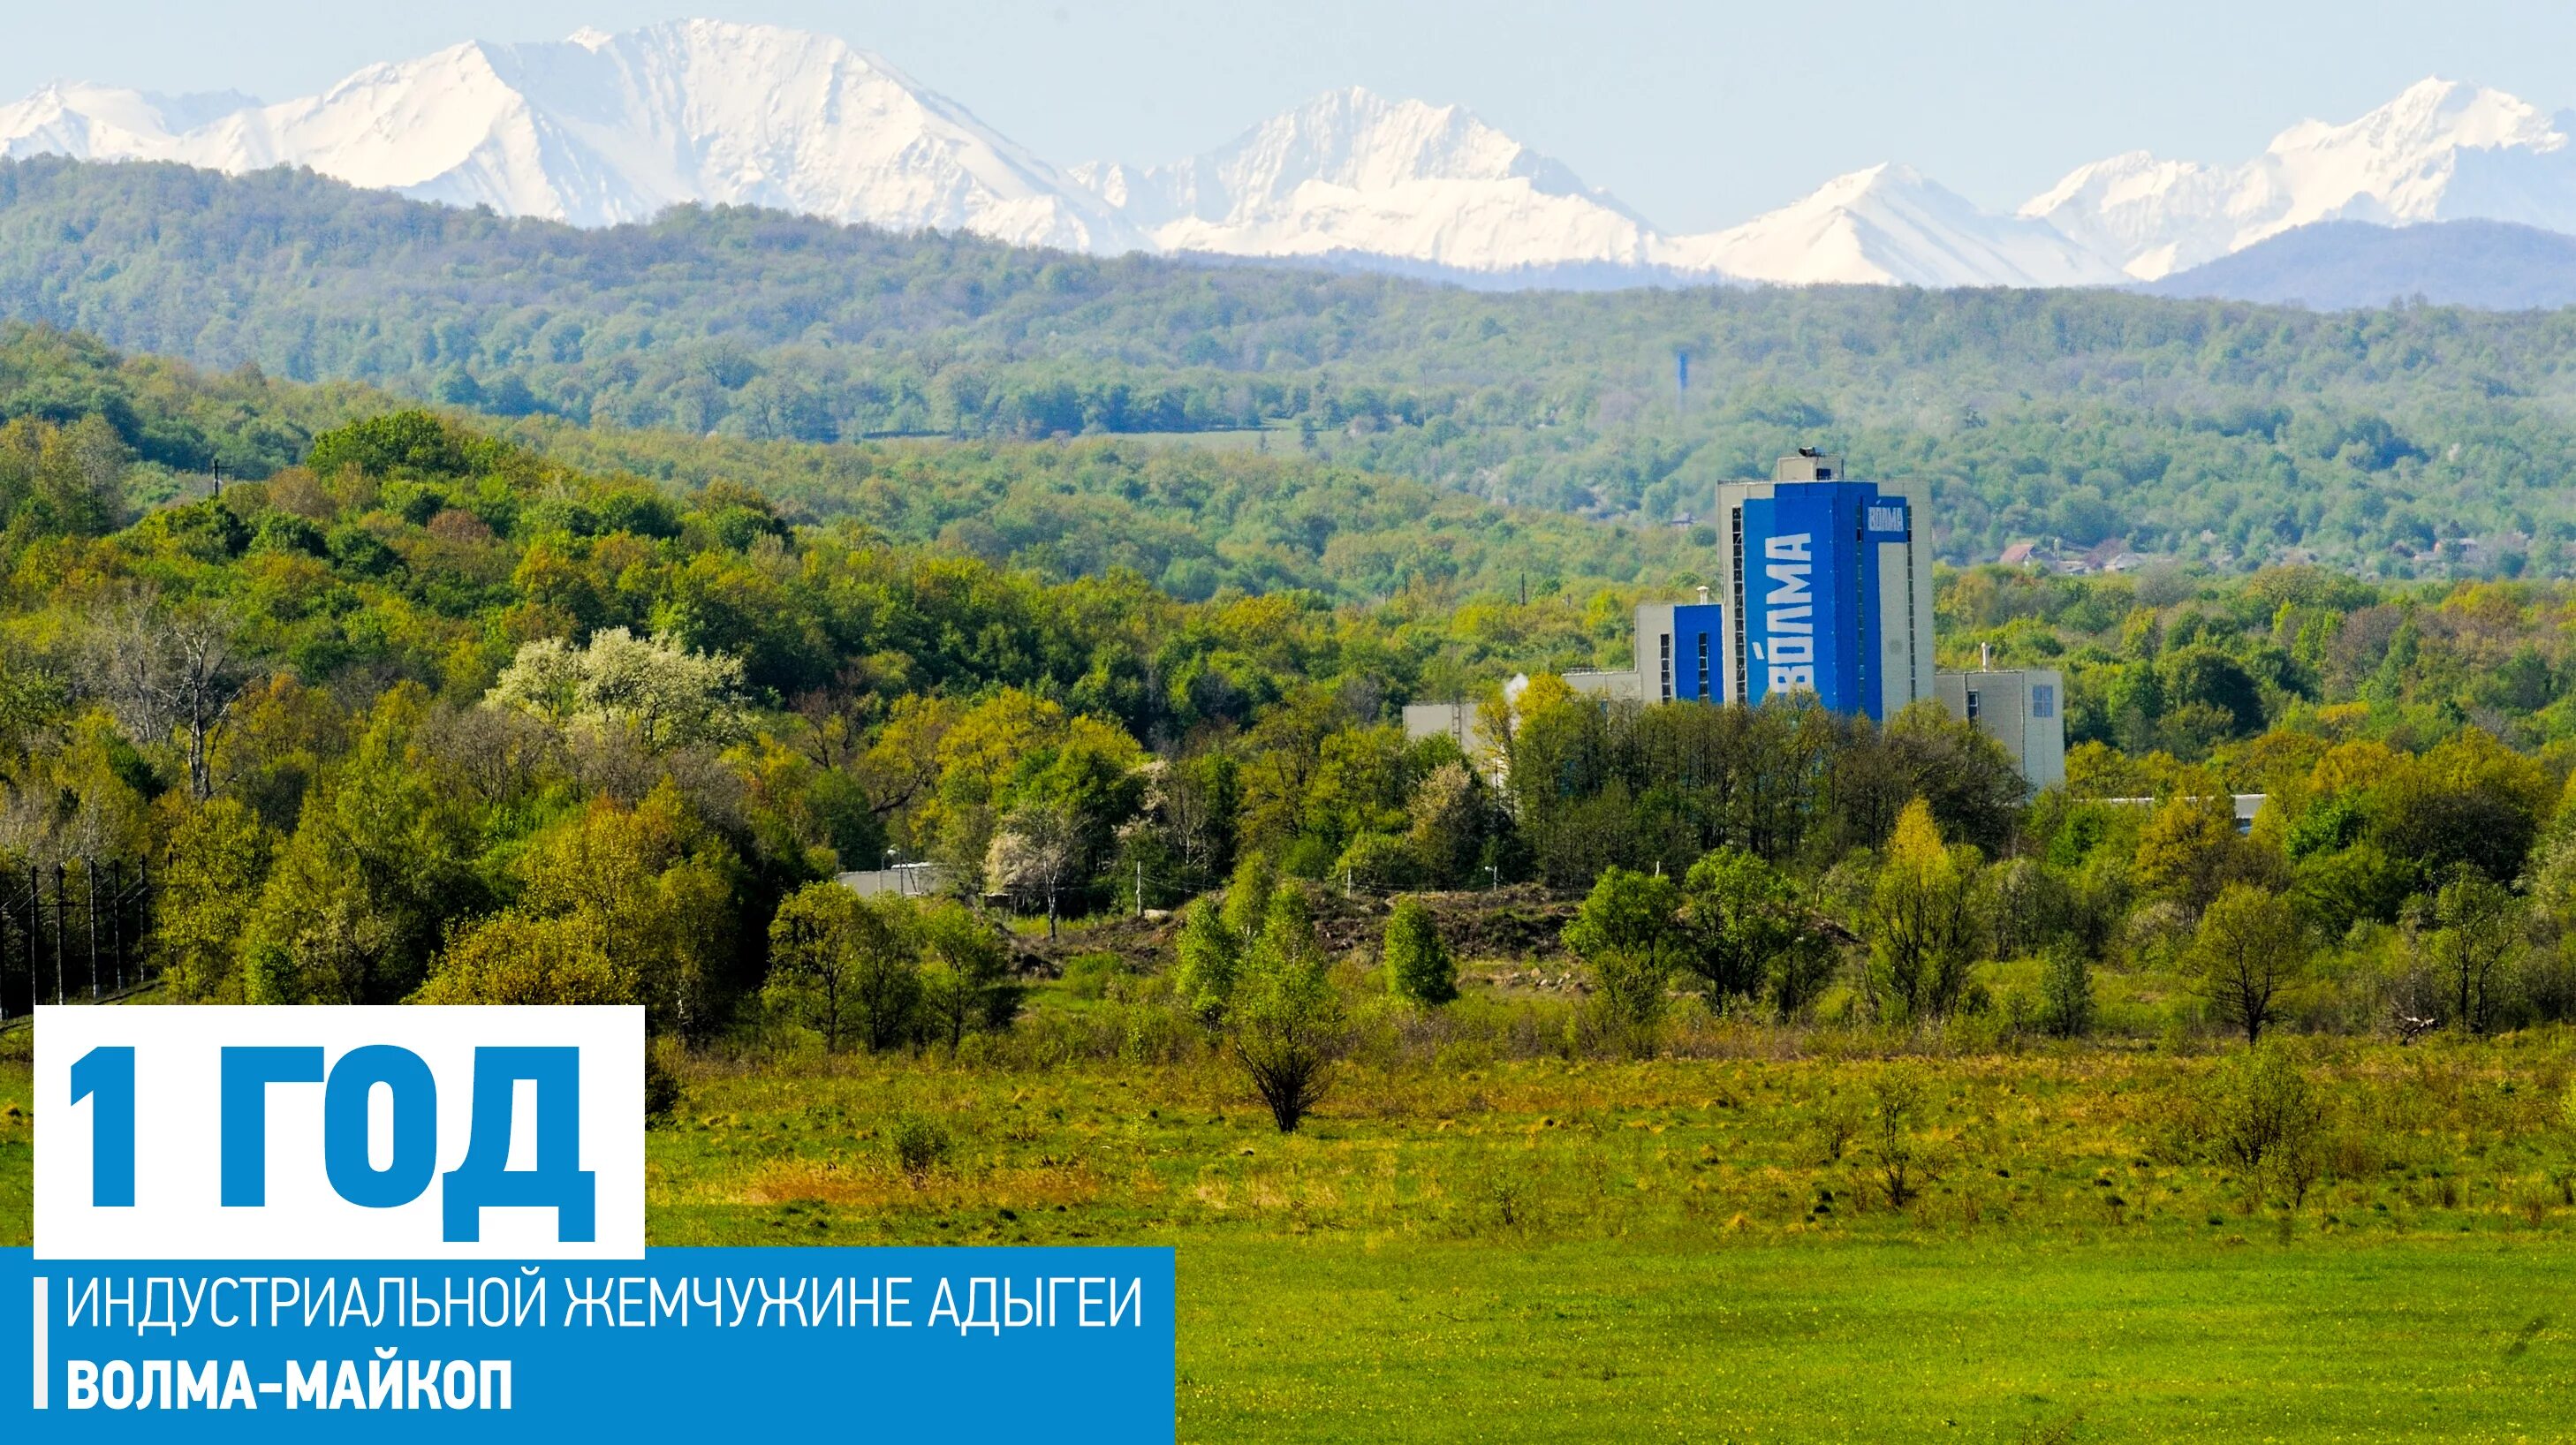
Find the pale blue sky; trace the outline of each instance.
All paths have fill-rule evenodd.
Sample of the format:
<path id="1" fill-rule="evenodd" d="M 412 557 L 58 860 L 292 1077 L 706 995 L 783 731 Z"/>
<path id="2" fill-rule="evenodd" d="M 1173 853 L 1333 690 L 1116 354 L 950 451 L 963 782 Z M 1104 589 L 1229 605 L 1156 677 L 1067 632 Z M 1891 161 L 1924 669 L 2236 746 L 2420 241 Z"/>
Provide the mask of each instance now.
<path id="1" fill-rule="evenodd" d="M 1401 0 L 1233 0 L 1217 5 L 1131 0 L 977 0 L 900 4 L 858 0 L 450 0 L 400 7 L 313 0 L 99 0 L 87 5 L 0 4 L 0 100 L 59 77 L 166 90 L 239 88 L 272 100 L 317 90 L 365 62 L 411 56 L 463 39 L 526 40 L 698 14 L 833 32 L 890 60 L 1059 165 L 1095 158 L 1156 162 L 1207 148 L 1310 93 L 1346 84 L 1465 105 L 1676 232 L 1725 225 L 1799 195 L 1832 174 L 1887 159 L 1905 160 L 1989 207 L 2013 206 L 2076 164 L 2129 148 L 2210 161 L 2239 161 L 2299 118 L 2351 119 L 2429 73 L 2498 86 L 2552 110 L 2576 103 L 2576 5 L 2511 1 L 2401 4 L 2380 0 L 2167 0 L 2161 4 L 2017 0 L 1947 5 L 1908 0 L 1781 0 L 1777 3 L 1405 3 Z"/>

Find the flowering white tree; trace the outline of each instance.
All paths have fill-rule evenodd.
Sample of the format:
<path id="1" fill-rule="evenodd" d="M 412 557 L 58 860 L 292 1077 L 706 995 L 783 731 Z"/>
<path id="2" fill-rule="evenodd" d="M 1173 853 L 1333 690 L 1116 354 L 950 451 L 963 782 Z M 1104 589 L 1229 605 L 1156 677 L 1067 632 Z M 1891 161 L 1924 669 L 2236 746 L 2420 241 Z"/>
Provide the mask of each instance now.
<path id="1" fill-rule="evenodd" d="M 489 692 L 487 704 L 523 711 L 561 729 L 579 724 L 624 729 L 647 754 L 700 742 L 724 742 L 740 735 L 743 725 L 737 700 L 743 671 L 739 658 L 692 651 L 665 633 L 639 639 L 623 627 L 602 630 L 580 649 L 560 639 L 542 639 L 524 644 Z"/>

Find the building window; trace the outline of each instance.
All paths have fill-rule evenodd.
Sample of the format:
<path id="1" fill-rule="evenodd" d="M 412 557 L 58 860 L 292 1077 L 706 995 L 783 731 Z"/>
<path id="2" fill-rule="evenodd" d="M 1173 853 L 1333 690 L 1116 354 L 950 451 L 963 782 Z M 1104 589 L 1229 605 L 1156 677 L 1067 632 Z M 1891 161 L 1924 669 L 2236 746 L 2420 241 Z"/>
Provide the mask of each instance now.
<path id="1" fill-rule="evenodd" d="M 2056 705 L 2053 684 L 2036 684 L 2031 689 L 2031 714 L 2036 720 L 2056 717 Z"/>
<path id="2" fill-rule="evenodd" d="M 1967 720 L 1973 723 L 1979 719 L 1981 712 L 1981 696 L 1979 690 L 1970 689 L 1965 692 L 1965 708 Z"/>
<path id="3" fill-rule="evenodd" d="M 1697 634 L 1696 698 L 1703 701 L 1712 700 L 1712 695 L 1710 687 L 1710 655 L 1709 634 L 1704 630 Z"/>
<path id="4" fill-rule="evenodd" d="M 1671 633 L 1659 634 L 1660 660 L 1659 664 L 1660 682 L 1660 700 L 1668 703 L 1673 700 L 1674 681 Z"/>

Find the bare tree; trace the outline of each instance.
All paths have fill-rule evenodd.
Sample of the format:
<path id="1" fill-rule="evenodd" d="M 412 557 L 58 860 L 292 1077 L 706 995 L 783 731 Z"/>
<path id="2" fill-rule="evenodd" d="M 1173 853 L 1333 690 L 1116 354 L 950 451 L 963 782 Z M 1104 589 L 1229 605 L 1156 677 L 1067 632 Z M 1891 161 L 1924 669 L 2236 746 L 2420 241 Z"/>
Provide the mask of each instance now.
<path id="1" fill-rule="evenodd" d="M 202 601 L 168 605 L 147 592 L 113 606 L 91 635 L 94 685 L 128 736 L 139 745 L 153 745 L 182 734 L 191 796 L 201 801 L 212 795 L 210 751 L 236 702 L 261 672 L 242 644 L 239 620 L 225 603 Z"/>

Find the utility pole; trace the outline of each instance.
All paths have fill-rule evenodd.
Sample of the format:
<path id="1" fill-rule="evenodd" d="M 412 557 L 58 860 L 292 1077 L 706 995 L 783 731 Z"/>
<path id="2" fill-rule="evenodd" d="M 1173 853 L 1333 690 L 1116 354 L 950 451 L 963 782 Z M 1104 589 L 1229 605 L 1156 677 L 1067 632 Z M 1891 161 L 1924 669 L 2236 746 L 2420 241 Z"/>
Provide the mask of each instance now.
<path id="1" fill-rule="evenodd" d="M 1135 863 L 1135 916 L 1141 920 L 1145 912 L 1144 885 L 1140 859 Z"/>

